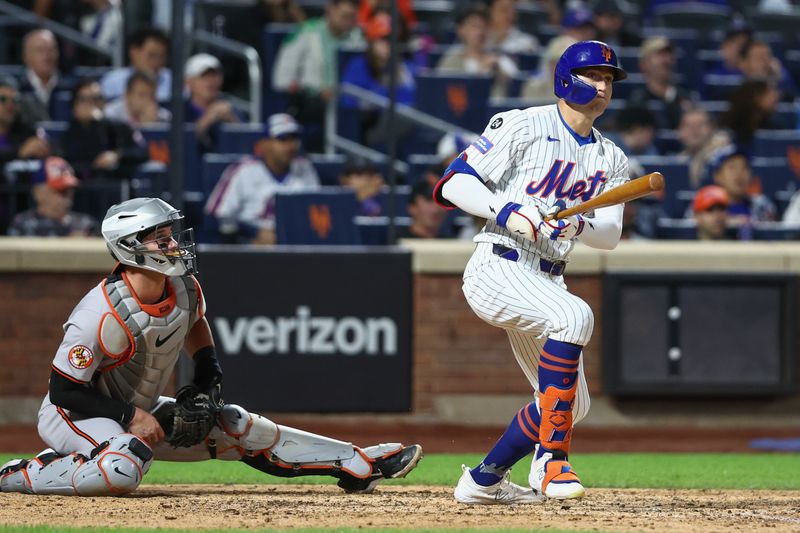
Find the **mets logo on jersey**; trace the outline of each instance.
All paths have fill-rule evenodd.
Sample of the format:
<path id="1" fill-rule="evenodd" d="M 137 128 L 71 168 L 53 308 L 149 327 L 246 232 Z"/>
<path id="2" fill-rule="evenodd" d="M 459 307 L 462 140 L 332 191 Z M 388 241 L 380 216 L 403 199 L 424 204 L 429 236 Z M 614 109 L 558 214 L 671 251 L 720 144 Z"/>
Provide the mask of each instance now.
<path id="1" fill-rule="evenodd" d="M 610 63 L 612 59 L 612 52 L 610 48 L 605 45 L 601 47 L 601 52 L 606 63 Z"/>
<path id="2" fill-rule="evenodd" d="M 543 178 L 537 182 L 536 180 L 530 182 L 526 188 L 526 194 L 546 198 L 554 194 L 557 199 L 567 199 L 574 200 L 579 198 L 585 202 L 592 198 L 598 191 L 601 185 L 607 181 L 604 170 L 599 170 L 585 180 L 577 180 L 571 186 L 567 185 L 577 163 L 568 161 L 565 166 L 563 160 L 556 160 Z"/>
<path id="3" fill-rule="evenodd" d="M 92 350 L 85 346 L 81 345 L 76 345 L 70 350 L 68 358 L 71 365 L 77 369 L 84 369 L 90 366 L 94 359 Z"/>

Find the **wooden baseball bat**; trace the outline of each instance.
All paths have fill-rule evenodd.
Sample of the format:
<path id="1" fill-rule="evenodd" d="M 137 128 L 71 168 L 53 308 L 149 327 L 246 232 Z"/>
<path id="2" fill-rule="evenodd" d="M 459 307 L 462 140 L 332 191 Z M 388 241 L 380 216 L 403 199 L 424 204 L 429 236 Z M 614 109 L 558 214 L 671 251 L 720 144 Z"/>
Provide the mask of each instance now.
<path id="1" fill-rule="evenodd" d="M 582 214 L 595 209 L 623 203 L 634 200 L 660 190 L 664 189 L 664 179 L 662 174 L 658 172 L 654 172 L 635 179 L 611 190 L 605 192 L 585 202 L 572 207 L 561 210 L 553 216 L 547 216 L 545 220 L 560 219 L 577 214 Z"/>

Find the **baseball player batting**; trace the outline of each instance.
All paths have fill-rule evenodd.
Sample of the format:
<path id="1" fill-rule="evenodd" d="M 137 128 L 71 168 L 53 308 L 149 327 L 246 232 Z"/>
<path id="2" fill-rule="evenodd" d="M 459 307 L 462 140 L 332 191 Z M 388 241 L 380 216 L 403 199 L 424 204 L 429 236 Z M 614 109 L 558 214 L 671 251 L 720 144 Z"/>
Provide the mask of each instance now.
<path id="1" fill-rule="evenodd" d="M 423 454 L 420 445 L 381 444 L 364 448 L 281 425 L 237 405 L 225 404 L 221 397 L 222 372 L 216 357 L 202 290 L 194 276 L 195 246 L 192 229 L 180 230 L 181 212 L 160 199 L 136 198 L 111 207 L 102 222 L 102 235 L 118 264 L 111 274 L 83 297 L 64 325 L 64 338 L 54 357 L 48 392 L 39 411 L 38 432 L 49 448 L 30 460 L 13 460 L 0 467 L 0 492 L 94 496 L 127 494 L 138 487 L 154 459 L 193 461 L 212 459 L 239 460 L 261 471 L 278 476 L 329 475 L 339 479 L 338 484 L 348 493 L 371 492 L 382 479 L 403 477 L 415 467 Z M 162 396 L 182 349 L 192 356 L 196 367 L 193 383 L 179 390 L 175 399 Z"/>
<path id="2" fill-rule="evenodd" d="M 459 208 L 488 220 L 474 241 L 478 244 L 464 272 L 463 289 L 468 304 L 481 319 L 507 331 L 515 357 L 537 394 L 535 401 L 523 407 L 483 461 L 473 469 L 465 467 L 454 492 L 457 501 L 469 504 L 513 504 L 542 502 L 545 498 L 568 499 L 584 497 L 585 490 L 568 460 L 573 424 L 586 416 L 590 402 L 580 354 L 593 333 L 593 314 L 588 304 L 568 291 L 562 276 L 576 238 L 593 248 L 614 249 L 621 236 L 623 204 L 596 209 L 593 216 L 575 215 L 552 220 L 556 211 L 579 204 L 628 181 L 628 161 L 622 151 L 592 126 L 595 120 L 606 110 L 612 95 L 614 82 L 627 78 L 612 48 L 599 41 L 583 41 L 568 47 L 556 65 L 554 83 L 558 104 L 504 112 L 494 116 L 481 136 L 451 163 L 434 191 L 435 199 L 446 208 Z M 528 489 L 509 481 L 509 468 L 534 451 Z"/>

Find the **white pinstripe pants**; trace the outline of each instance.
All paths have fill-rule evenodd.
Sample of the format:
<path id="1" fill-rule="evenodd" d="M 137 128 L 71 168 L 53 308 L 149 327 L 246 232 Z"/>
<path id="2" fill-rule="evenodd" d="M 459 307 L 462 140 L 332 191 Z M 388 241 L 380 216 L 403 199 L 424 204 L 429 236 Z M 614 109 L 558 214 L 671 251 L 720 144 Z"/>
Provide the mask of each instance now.
<path id="1" fill-rule="evenodd" d="M 492 325 L 506 330 L 517 361 L 534 389 L 538 391 L 538 364 L 543 345 L 548 338 L 584 346 L 588 343 L 592 333 L 594 320 L 592 310 L 583 300 L 568 292 L 561 276 L 554 276 L 541 272 L 538 267 L 539 256 L 520 251 L 520 258 L 516 263 L 492 254 L 492 243 L 479 243 L 465 270 L 463 281 L 463 291 L 469 305 L 481 319 Z M 578 422 L 588 414 L 590 400 L 581 356 L 578 372 L 579 376 L 573 412 L 574 421 Z"/>

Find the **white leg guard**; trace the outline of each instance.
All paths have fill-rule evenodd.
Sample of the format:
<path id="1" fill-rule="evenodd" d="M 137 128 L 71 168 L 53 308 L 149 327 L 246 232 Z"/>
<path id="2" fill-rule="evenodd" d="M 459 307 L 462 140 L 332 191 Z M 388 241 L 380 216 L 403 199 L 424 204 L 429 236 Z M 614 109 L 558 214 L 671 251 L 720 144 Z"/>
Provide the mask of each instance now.
<path id="1" fill-rule="evenodd" d="M 0 492 L 19 492 L 41 494 L 95 496 L 128 494 L 137 488 L 152 462 L 152 452 L 148 445 L 131 434 L 121 434 L 110 439 L 93 450 L 90 458 L 74 453 L 67 456 L 59 456 L 51 450 L 46 450 L 30 461 L 18 460 L 7 463 L 0 470 Z"/>
<path id="2" fill-rule="evenodd" d="M 237 405 L 226 405 L 220 416 L 220 427 L 212 431 L 206 443 L 212 457 L 223 459 L 240 459 L 252 467 L 269 474 L 281 477 L 292 477 L 314 475 L 329 475 L 339 479 L 338 485 L 347 492 L 371 492 L 381 479 L 403 477 L 414 468 L 422 457 L 422 448 L 418 445 L 404 446 L 398 443 L 380 444 L 362 449 L 350 443 L 329 438 L 286 426 L 279 425 L 259 415 L 250 413 Z"/>

